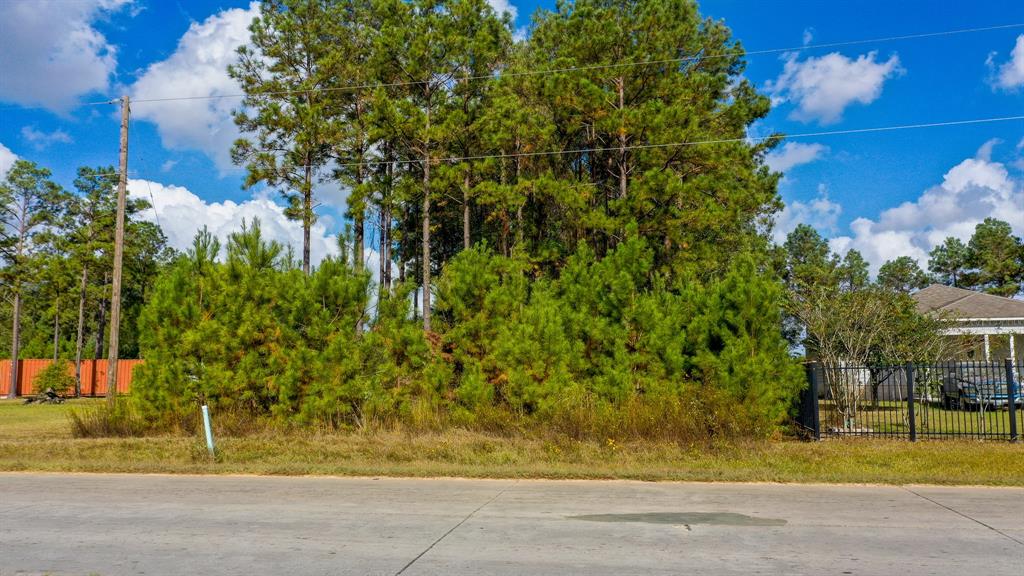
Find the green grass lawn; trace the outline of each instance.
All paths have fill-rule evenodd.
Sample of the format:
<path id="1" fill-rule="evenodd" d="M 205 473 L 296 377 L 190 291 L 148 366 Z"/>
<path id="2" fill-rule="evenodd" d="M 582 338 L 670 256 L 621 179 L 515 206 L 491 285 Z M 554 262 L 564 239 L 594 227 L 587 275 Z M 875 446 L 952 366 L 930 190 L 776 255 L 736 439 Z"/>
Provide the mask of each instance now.
<path id="1" fill-rule="evenodd" d="M 68 410 L 91 401 L 74 401 L 58 406 L 39 406 L 3 401 L 0 405 L 0 471 L 288 474 L 497 477 L 508 478 L 572 478 L 713 481 L 748 481 L 903 484 L 908 483 L 999 485 L 1024 486 L 1024 445 L 997 441 L 918 441 L 842 439 L 811 443 L 789 440 L 731 443 L 716 445 L 684 445 L 662 442 L 582 442 L 552 437 L 508 438 L 461 430 L 411 434 L 398 432 L 274 434 L 267 433 L 218 439 L 218 459 L 210 461 L 201 438 L 174 436 L 138 438 L 72 439 L 66 416 Z"/>
<path id="2" fill-rule="evenodd" d="M 100 399 L 84 399 L 70 400 L 60 405 L 54 404 L 24 405 L 22 400 L 12 400 L 2 399 L 0 403 L 0 434 L 5 439 L 25 440 L 35 438 L 71 438 L 70 428 L 68 424 L 67 415 L 69 408 L 73 406 L 82 407 L 104 401 Z"/>
<path id="3" fill-rule="evenodd" d="M 930 435 L 941 436 L 953 433 L 979 435 L 1008 435 L 1010 430 L 1010 412 L 1007 407 L 979 409 L 945 409 L 938 403 L 918 403 L 914 404 L 916 427 L 919 437 Z M 908 435 L 909 425 L 907 403 L 900 401 L 883 401 L 874 406 L 868 401 L 860 406 L 855 424 L 856 428 L 883 434 Z M 842 427 L 842 418 L 836 412 L 831 402 L 822 400 L 819 407 L 823 434 L 831 427 Z M 1024 436 L 1024 409 L 1017 407 L 1016 416 L 1018 433 Z"/>

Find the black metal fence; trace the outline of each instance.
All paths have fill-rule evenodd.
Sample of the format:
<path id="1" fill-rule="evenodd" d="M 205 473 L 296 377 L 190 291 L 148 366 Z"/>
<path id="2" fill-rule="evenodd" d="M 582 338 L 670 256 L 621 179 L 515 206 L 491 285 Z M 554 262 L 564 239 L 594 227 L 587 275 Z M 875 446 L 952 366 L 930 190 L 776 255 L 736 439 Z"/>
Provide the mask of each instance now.
<path id="1" fill-rule="evenodd" d="M 819 363 L 806 364 L 809 385 L 800 398 L 797 422 L 812 438 L 854 436 L 904 438 L 914 441 L 920 438 L 966 438 L 1016 440 L 1024 429 L 1024 396 L 1020 380 L 1024 367 L 1007 360 L 1001 363 L 981 362 L 952 362 L 878 366 L 830 365 Z"/>

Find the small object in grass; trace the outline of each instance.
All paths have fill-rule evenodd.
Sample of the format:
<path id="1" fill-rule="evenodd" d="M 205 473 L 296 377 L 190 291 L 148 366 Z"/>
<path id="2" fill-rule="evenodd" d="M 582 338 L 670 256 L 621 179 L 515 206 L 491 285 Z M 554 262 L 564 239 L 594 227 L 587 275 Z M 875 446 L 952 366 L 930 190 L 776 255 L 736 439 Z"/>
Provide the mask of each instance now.
<path id="1" fill-rule="evenodd" d="M 215 449 L 208 406 L 204 403 L 202 406 L 202 412 L 207 446 L 210 457 L 215 459 Z"/>
<path id="2" fill-rule="evenodd" d="M 25 399 L 24 404 L 30 404 L 34 403 L 41 404 L 62 404 L 65 400 L 62 396 L 54 391 L 53 388 L 47 388 L 45 391 Z"/>

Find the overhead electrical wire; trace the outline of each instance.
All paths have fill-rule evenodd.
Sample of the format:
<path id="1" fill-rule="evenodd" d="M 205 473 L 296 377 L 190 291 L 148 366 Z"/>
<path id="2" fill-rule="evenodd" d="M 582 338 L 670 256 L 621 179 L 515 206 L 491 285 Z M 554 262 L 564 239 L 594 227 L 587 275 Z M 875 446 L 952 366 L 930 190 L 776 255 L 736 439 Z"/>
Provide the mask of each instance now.
<path id="1" fill-rule="evenodd" d="M 562 150 L 436 158 L 429 161 L 439 163 L 523 157 L 535 157 L 650 149 L 802 138 L 880 132 L 1024 120 L 1024 115 L 954 121 L 885 126 L 877 127 L 754 137 L 745 137 L 677 142 L 573 149 Z M 991 31 L 1024 28 L 1024 22 L 999 25 L 825 43 L 809 44 L 792 47 L 756 50 L 744 52 L 741 56 L 776 54 L 877 43 L 929 38 Z M 500 73 L 496 76 L 526 76 L 639 66 L 679 63 L 737 56 L 730 53 L 723 53 L 668 59 Z M 269 92 L 261 96 L 316 92 L 326 92 L 350 90 L 361 90 L 422 84 L 423 80 L 403 82 L 353 85 L 312 89 Z M 247 94 L 220 94 L 212 95 L 140 99 L 132 100 L 132 104 L 179 101 L 244 98 Z M 369 161 L 336 164 L 340 167 L 377 166 L 389 163 L 382 161 Z M 81 105 L 102 105 L 119 103 L 119 98 L 85 103 Z M 493 75 L 459 77 L 455 80 L 492 79 Z M 421 164 L 423 159 L 391 161 L 395 164 Z M 118 176 L 119 172 L 93 174 L 95 176 Z"/>
<path id="2" fill-rule="evenodd" d="M 158 228 L 162 228 L 160 221 L 159 213 L 149 180 L 145 178 L 145 181 L 151 201 L 151 206 L 154 213 L 155 222 Z M 143 153 L 139 152 L 138 155 L 139 163 L 148 169 L 149 165 L 147 162 Z M 132 133 L 131 126 L 134 121 L 129 114 L 129 133 Z"/>
<path id="3" fill-rule="evenodd" d="M 640 150 L 747 142 L 748 143 L 801 138 L 822 137 L 898 131 L 1016 121 L 1024 121 L 1024 115 L 937 122 L 881 126 L 875 127 L 769 135 L 673 142 L 585 148 L 577 148 L 562 150 L 464 156 L 450 156 L 430 158 L 431 163 L 443 163 L 529 157 L 556 156 L 588 153 L 615 152 L 626 150 Z M 423 158 L 409 160 L 373 161 L 335 164 L 336 167 L 368 167 L 389 164 L 422 164 Z M 93 174 L 97 176 L 118 176 L 118 172 Z"/>
<path id="4" fill-rule="evenodd" d="M 530 152 L 453 157 L 442 157 L 429 160 L 436 163 L 527 157 L 549 156 L 651 149 L 746 142 L 758 142 L 799 138 L 832 136 L 942 127 L 1013 121 L 1024 121 L 1024 115 L 952 121 L 885 126 L 865 128 L 811 132 L 753 137 L 744 137 L 676 142 L 572 149 L 553 151 Z M 338 167 L 376 166 L 390 163 L 399 164 L 422 164 L 422 159 L 415 160 L 376 161 L 357 163 L 339 163 Z"/>
<path id="5" fill-rule="evenodd" d="M 677 58 L 570 67 L 534 70 L 500 72 L 493 74 L 452 77 L 456 81 L 480 80 L 490 78 L 531 76 L 641 66 L 676 64 L 722 58 L 743 57 L 787 53 L 879 43 L 903 41 L 1002 30 L 1024 28 L 1024 23 L 1009 24 L 872 38 L 747 51 L 740 54 L 726 53 L 700 55 Z M 278 96 L 296 94 L 367 90 L 424 84 L 425 80 L 384 83 L 374 83 L 296 90 L 271 91 L 259 94 L 259 96 Z M 131 103 L 147 103 L 244 98 L 249 95 L 242 93 L 221 94 L 134 99 Z M 83 103 L 84 106 L 118 103 L 117 99 Z"/>

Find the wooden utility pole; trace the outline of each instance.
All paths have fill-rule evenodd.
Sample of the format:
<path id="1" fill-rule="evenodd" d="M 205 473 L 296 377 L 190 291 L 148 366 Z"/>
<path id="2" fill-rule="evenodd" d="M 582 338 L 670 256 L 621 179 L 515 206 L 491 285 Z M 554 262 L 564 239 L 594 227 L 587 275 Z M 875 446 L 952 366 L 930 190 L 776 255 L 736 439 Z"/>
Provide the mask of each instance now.
<path id="1" fill-rule="evenodd" d="M 423 239 L 422 252 L 422 281 L 423 285 L 422 304 L 423 332 L 431 332 L 431 241 L 430 218 L 431 194 L 430 151 L 431 107 L 431 82 L 427 81 L 424 88 L 426 104 L 426 140 L 423 147 L 424 153 L 423 178 L 423 192 L 422 235 Z"/>
<path id="2" fill-rule="evenodd" d="M 121 305 L 121 287 L 124 238 L 128 151 L 128 132 L 130 108 L 129 96 L 122 96 L 121 103 L 120 154 L 119 164 L 120 168 L 117 197 L 117 205 L 111 303 L 111 325 L 109 339 L 109 348 L 107 378 L 107 398 L 112 404 L 116 398 L 119 328 Z"/>

